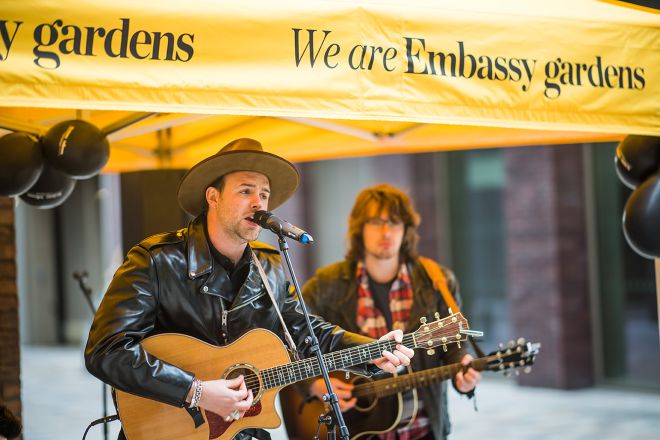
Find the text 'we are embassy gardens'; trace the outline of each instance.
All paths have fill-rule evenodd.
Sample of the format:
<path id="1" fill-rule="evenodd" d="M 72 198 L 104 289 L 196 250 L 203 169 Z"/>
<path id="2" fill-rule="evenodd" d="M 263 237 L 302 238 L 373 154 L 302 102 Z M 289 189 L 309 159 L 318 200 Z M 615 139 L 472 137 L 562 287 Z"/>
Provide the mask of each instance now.
<path id="1" fill-rule="evenodd" d="M 464 41 L 456 41 L 452 48 L 433 49 L 424 37 L 401 36 L 404 52 L 392 46 L 385 47 L 362 44 L 355 44 L 344 47 L 333 39 L 332 30 L 323 30 L 292 28 L 294 39 L 294 53 L 296 66 L 334 69 L 347 66 L 351 69 L 368 71 L 378 69 L 393 73 L 399 67 L 406 74 L 459 78 L 469 80 L 508 81 L 518 84 L 523 92 L 529 91 L 539 66 L 543 65 L 544 96 L 550 100 L 560 98 L 564 87 L 588 87 L 608 89 L 643 90 L 646 84 L 644 67 L 609 64 L 600 55 L 594 54 L 589 61 L 564 60 L 560 55 L 544 62 L 534 59 L 496 56 L 474 53 Z M 405 63 L 399 63 L 399 56 L 405 57 Z"/>

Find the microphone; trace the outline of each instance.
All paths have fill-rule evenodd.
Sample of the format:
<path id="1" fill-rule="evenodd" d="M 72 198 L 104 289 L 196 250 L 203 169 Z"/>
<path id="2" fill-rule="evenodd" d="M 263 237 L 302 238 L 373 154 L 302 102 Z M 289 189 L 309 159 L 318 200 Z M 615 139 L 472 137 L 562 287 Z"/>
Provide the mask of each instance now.
<path id="1" fill-rule="evenodd" d="M 314 240 L 312 236 L 303 230 L 277 217 L 270 212 L 266 211 L 256 211 L 251 220 L 263 228 L 268 229 L 278 235 L 284 235 L 304 244 L 312 243 Z"/>

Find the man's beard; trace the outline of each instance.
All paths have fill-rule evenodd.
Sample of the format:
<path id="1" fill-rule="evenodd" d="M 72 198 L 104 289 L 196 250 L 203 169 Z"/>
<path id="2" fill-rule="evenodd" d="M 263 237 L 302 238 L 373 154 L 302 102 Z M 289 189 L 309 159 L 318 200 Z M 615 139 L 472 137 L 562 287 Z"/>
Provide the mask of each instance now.
<path id="1" fill-rule="evenodd" d="M 398 255 L 398 252 L 387 250 L 383 250 L 377 253 L 366 251 L 366 254 L 378 260 L 388 260 L 394 258 Z"/>
<path id="2" fill-rule="evenodd" d="M 247 242 L 254 241 L 257 239 L 261 231 L 260 226 L 255 229 L 249 228 L 251 229 L 245 228 L 244 230 L 238 225 L 234 230 L 234 234 L 241 239 Z"/>

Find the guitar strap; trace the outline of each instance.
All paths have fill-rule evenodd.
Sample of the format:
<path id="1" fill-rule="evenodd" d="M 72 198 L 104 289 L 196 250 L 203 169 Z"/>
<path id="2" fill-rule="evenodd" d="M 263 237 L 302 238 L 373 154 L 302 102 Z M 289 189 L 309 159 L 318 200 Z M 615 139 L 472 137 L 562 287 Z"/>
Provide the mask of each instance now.
<path id="1" fill-rule="evenodd" d="M 259 272 L 265 287 L 269 295 L 280 320 L 284 331 L 286 341 L 289 346 L 289 351 L 291 355 L 296 361 L 301 359 L 297 351 L 296 346 L 292 338 L 284 321 L 270 286 L 269 282 L 263 268 L 260 263 L 254 252 L 252 252 L 252 258 Z"/>
<path id="2" fill-rule="evenodd" d="M 446 279 L 439 264 L 429 258 L 419 256 L 418 259 L 424 268 L 427 274 L 432 281 L 433 285 L 436 290 L 440 291 L 444 301 L 452 311 L 452 313 L 459 313 L 460 310 L 453 296 L 449 290 Z M 485 357 L 484 353 L 473 338 L 469 336 L 470 341 L 475 350 L 476 354 L 480 357 Z"/>
<path id="3" fill-rule="evenodd" d="M 441 292 L 443 299 L 447 305 L 452 311 L 452 313 L 459 313 L 460 310 L 456 302 L 448 288 L 447 285 L 446 279 L 439 265 L 434 261 L 428 258 L 419 256 L 418 258 L 432 282 L 435 289 Z"/>

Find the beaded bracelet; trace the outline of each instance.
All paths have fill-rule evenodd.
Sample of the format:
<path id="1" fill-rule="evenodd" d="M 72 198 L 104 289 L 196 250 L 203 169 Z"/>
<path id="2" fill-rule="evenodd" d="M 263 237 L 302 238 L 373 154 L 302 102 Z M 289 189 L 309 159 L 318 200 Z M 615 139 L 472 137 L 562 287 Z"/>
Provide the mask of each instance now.
<path id="1" fill-rule="evenodd" d="M 197 379 L 194 379 L 192 385 L 193 389 L 193 393 L 191 399 L 191 401 L 189 407 L 192 408 L 197 408 L 201 399 L 203 389 L 202 385 L 202 381 Z"/>

